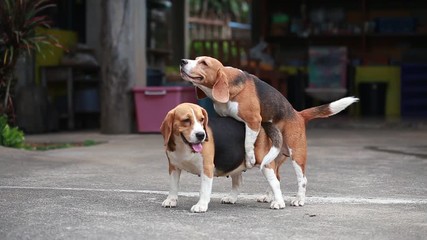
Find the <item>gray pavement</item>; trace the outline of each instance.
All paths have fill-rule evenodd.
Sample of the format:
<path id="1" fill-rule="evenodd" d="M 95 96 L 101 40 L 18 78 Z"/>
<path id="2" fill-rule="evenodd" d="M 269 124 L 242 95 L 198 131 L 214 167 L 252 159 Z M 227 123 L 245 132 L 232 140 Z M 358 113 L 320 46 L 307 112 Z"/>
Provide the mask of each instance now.
<path id="1" fill-rule="evenodd" d="M 380 128 L 308 128 L 308 179 L 307 202 L 304 207 L 290 207 L 289 202 L 296 191 L 296 179 L 289 160 L 282 168 L 282 187 L 288 207 L 281 210 L 269 210 L 269 204 L 257 203 L 254 199 L 267 188 L 267 183 L 256 168 L 243 174 L 242 196 L 235 205 L 223 205 L 218 202 L 231 188 L 231 178 L 214 178 L 213 196 L 208 212 L 203 214 L 194 214 L 189 211 L 192 205 L 196 203 L 200 181 L 198 177 L 184 172 L 181 181 L 181 194 L 177 208 L 167 209 L 160 207 L 168 191 L 168 169 L 160 135 L 135 134 L 131 135 L 103 135 L 91 132 L 69 133 L 59 133 L 27 136 L 27 141 L 37 142 L 82 141 L 88 139 L 106 142 L 99 145 L 88 147 L 79 147 L 41 152 L 19 150 L 0 147 L 0 239 L 257 239 L 426 239 L 427 232 L 427 131 L 423 129 L 401 128 L 388 129 Z"/>

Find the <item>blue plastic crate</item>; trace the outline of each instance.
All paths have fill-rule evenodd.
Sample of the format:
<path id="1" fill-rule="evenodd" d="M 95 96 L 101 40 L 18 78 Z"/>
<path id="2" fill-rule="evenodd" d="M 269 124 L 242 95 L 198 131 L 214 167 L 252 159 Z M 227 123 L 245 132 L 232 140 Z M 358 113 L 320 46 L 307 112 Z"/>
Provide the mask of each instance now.
<path id="1" fill-rule="evenodd" d="M 375 20 L 376 24 L 376 31 L 379 33 L 413 33 L 416 31 L 416 27 L 417 19 L 413 17 L 382 17 Z"/>
<path id="2" fill-rule="evenodd" d="M 404 117 L 427 117 L 427 64 L 403 64 L 401 67 L 401 115 Z"/>

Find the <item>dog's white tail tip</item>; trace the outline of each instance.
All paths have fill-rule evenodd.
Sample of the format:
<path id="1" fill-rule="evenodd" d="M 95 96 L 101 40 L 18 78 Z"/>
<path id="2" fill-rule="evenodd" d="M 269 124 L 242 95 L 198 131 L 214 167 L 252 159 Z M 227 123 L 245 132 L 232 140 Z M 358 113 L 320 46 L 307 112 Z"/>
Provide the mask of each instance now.
<path id="1" fill-rule="evenodd" d="M 357 98 L 353 96 L 349 97 L 342 98 L 329 104 L 329 108 L 332 114 L 331 115 L 337 114 L 346 108 L 350 105 L 354 103 L 359 101 L 359 98 Z"/>
<path id="2" fill-rule="evenodd" d="M 280 148 L 275 148 L 277 147 L 272 146 L 269 151 L 264 157 L 260 165 L 260 170 L 263 170 L 264 166 L 275 160 L 276 158 L 280 153 Z"/>

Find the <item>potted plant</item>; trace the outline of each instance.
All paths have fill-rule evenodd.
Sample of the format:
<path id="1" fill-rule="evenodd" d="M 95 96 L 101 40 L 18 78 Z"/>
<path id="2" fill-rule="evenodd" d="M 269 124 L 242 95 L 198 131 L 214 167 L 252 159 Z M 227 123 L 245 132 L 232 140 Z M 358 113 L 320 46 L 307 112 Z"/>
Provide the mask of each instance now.
<path id="1" fill-rule="evenodd" d="M 44 27 L 49 29 L 50 25 L 48 16 L 42 14 L 42 10 L 56 6 L 49 0 L 2 0 L 0 4 L 0 115 L 7 115 L 9 120 L 14 116 L 14 110 L 12 98 L 13 86 L 16 80 L 14 73 L 18 59 L 25 54 L 30 54 L 33 52 L 41 52 L 41 45 L 50 45 L 62 47 L 54 36 L 47 33 L 36 34 L 36 28 Z"/>

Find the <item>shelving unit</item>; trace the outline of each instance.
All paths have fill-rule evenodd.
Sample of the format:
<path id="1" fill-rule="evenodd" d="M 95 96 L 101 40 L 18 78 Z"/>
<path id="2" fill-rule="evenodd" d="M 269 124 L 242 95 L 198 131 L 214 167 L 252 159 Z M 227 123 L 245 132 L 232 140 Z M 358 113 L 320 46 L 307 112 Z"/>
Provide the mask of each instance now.
<path id="1" fill-rule="evenodd" d="M 171 32 L 168 27 L 171 22 L 171 14 L 170 7 L 167 1 L 163 1 L 147 0 L 147 51 L 146 49 L 147 56 L 147 63 L 149 68 L 164 71 L 165 66 L 171 56 L 173 52 L 171 49 Z"/>
<path id="2" fill-rule="evenodd" d="M 348 47 L 350 58 L 368 58 L 372 56 L 384 56 L 392 62 L 400 60 L 402 51 L 411 48 L 427 48 L 427 1 L 417 0 L 410 1 L 398 0 L 359 0 L 351 1 L 329 0 L 319 0 L 273 1 L 262 1 L 261 8 L 262 16 L 266 16 L 261 21 L 261 34 L 263 39 L 272 44 L 279 45 L 282 51 L 292 51 L 305 50 L 310 46 L 324 46 L 339 45 Z M 408 28 L 392 29 L 379 29 L 378 21 L 400 21 Z M 413 17 L 415 24 L 413 31 L 411 29 L 410 21 Z M 283 23 L 274 22 L 282 17 Z"/>
<path id="3" fill-rule="evenodd" d="M 348 94 L 357 94 L 358 84 L 368 82 L 384 82 L 388 83 L 386 95 L 386 117 L 426 116 L 424 109 L 427 109 L 426 92 L 419 89 L 427 89 L 427 69 L 426 65 L 427 61 L 427 0 L 356 0 L 352 1 L 332 0 L 286 0 L 278 1 L 268 0 L 258 2 L 261 16 L 259 34 L 261 39 L 266 41 L 276 49 L 274 58 L 279 60 L 285 66 L 298 67 L 307 66 L 309 57 L 309 47 L 346 47 L 348 52 Z M 423 65 L 418 65 L 416 76 L 408 74 L 404 67 L 414 63 Z M 304 91 L 300 89 L 300 98 Z M 305 101 L 311 101 L 308 97 Z"/>
<path id="4" fill-rule="evenodd" d="M 99 67 L 87 66 L 81 66 L 57 65 L 55 66 L 48 66 L 40 67 L 41 75 L 41 84 L 49 89 L 50 95 L 58 109 L 60 119 L 66 119 L 68 129 L 70 130 L 74 129 L 76 124 L 75 117 L 76 113 L 99 113 L 99 98 L 98 94 L 99 84 Z M 66 98 L 64 104 L 59 103 L 57 94 L 52 94 L 52 91 L 61 92 L 61 89 L 64 89 L 65 84 L 65 93 L 59 94 L 60 96 L 64 94 Z M 84 93 L 89 90 L 89 95 Z"/>

